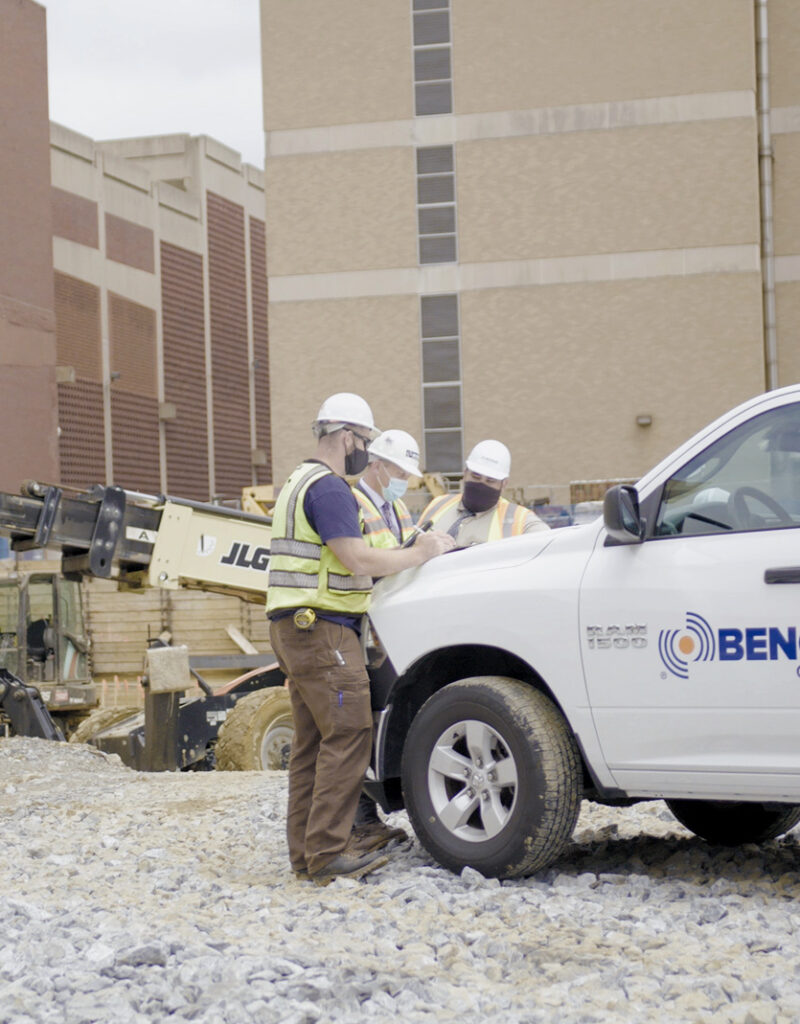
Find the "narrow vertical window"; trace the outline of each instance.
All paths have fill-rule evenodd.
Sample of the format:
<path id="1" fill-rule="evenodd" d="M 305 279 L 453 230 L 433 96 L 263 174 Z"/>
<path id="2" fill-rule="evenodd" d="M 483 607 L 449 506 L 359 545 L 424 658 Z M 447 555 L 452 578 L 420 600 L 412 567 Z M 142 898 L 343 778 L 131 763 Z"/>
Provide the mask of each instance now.
<path id="1" fill-rule="evenodd" d="M 449 0 L 412 0 L 415 96 L 416 116 L 422 116 L 453 113 L 451 54 L 451 41 Z"/>
<path id="2" fill-rule="evenodd" d="M 425 466 L 428 471 L 449 474 L 460 474 L 463 468 L 461 379 L 458 298 L 456 294 L 421 296 L 420 316 L 423 376 L 423 421 L 425 448 Z"/>
<path id="3" fill-rule="evenodd" d="M 455 262 L 457 257 L 454 151 L 454 146 L 439 146 L 417 149 L 417 211 L 420 264 Z"/>

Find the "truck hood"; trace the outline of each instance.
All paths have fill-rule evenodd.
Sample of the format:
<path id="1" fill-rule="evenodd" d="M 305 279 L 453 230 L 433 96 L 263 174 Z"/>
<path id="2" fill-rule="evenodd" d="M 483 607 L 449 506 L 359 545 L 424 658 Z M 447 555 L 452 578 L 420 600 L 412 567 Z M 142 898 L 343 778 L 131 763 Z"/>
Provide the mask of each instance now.
<path id="1" fill-rule="evenodd" d="M 476 573 L 487 573 L 520 565 L 536 557 L 551 544 L 556 536 L 556 531 L 541 531 L 521 537 L 511 538 L 489 544 L 481 544 L 447 553 L 420 566 L 384 578 L 375 585 L 370 611 L 371 615 L 391 606 L 395 602 L 423 595 L 427 597 L 434 591 L 449 592 L 451 588 L 458 588 L 458 580 L 465 576 L 474 577 Z"/>
<path id="2" fill-rule="evenodd" d="M 490 594 L 517 568 L 544 555 L 547 559 L 562 552 L 591 548 L 602 525 L 602 519 L 590 523 L 548 531 L 542 531 L 446 553 L 433 559 L 421 566 L 384 578 L 375 585 L 369 614 L 380 633 L 381 622 L 393 618 L 396 608 L 412 603 L 434 602 L 477 590 Z"/>
<path id="3" fill-rule="evenodd" d="M 602 520 L 591 523 L 502 540 L 439 556 L 424 565 L 382 580 L 376 587 L 369 615 L 375 631 L 398 674 L 432 649 L 462 644 L 492 644 L 515 650 L 524 638 L 532 635 L 531 622 L 537 622 L 536 629 L 550 630 L 549 615 L 565 621 L 575 617 L 579 581 L 587 558 L 602 529 Z M 547 595 L 543 606 L 540 594 Z"/>

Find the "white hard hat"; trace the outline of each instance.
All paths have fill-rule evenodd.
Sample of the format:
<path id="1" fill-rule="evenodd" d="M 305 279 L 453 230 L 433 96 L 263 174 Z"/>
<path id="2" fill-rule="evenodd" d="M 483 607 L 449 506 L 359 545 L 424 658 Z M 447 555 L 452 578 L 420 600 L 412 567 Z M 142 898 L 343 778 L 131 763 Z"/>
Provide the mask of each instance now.
<path id="1" fill-rule="evenodd" d="M 482 475 L 494 480 L 503 480 L 508 478 L 510 474 L 511 456 L 508 448 L 502 443 L 496 440 L 484 440 L 475 445 L 466 460 L 466 468 L 477 474 Z"/>
<path id="2" fill-rule="evenodd" d="M 401 430 L 391 429 L 385 431 L 369 444 L 368 449 L 370 456 L 390 462 L 408 474 L 418 477 L 423 475 L 419 467 L 419 446 L 411 434 Z"/>
<path id="3" fill-rule="evenodd" d="M 371 409 L 367 402 L 358 395 L 351 393 L 337 393 L 327 398 L 321 405 L 314 424 L 315 428 L 322 423 L 339 425 L 336 429 L 349 425 L 364 427 L 371 438 L 375 438 L 380 432 L 375 426 Z M 314 430 L 318 435 L 322 431 Z"/>

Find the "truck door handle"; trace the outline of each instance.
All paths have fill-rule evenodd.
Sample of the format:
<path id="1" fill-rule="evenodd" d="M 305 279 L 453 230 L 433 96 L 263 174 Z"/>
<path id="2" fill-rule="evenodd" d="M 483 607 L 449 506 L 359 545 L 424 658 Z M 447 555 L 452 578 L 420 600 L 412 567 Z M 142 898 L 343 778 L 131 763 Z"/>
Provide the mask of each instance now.
<path id="1" fill-rule="evenodd" d="M 800 584 L 800 565 L 793 567 L 785 567 L 769 569 L 765 570 L 764 579 L 766 584 Z"/>

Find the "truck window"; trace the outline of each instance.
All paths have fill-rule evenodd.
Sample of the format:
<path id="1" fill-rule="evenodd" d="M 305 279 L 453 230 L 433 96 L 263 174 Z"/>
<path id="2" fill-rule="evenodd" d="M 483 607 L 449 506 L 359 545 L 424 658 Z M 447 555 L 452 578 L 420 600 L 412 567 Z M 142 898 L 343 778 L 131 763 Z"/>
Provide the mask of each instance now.
<path id="1" fill-rule="evenodd" d="M 59 583 L 59 626 L 61 649 L 61 677 L 63 681 L 85 680 L 89 674 L 87 651 L 88 647 L 84 624 L 80 586 L 77 581 L 61 579 Z"/>
<path id="2" fill-rule="evenodd" d="M 18 651 L 19 647 L 18 636 L 19 590 L 16 584 L 0 585 L 0 666 L 18 676 L 19 672 Z"/>
<path id="3" fill-rule="evenodd" d="M 787 528 L 800 525 L 800 406 L 793 405 L 769 411 L 736 428 L 689 462 L 667 482 L 664 488 L 654 531 L 656 536 L 706 534 Z"/>

